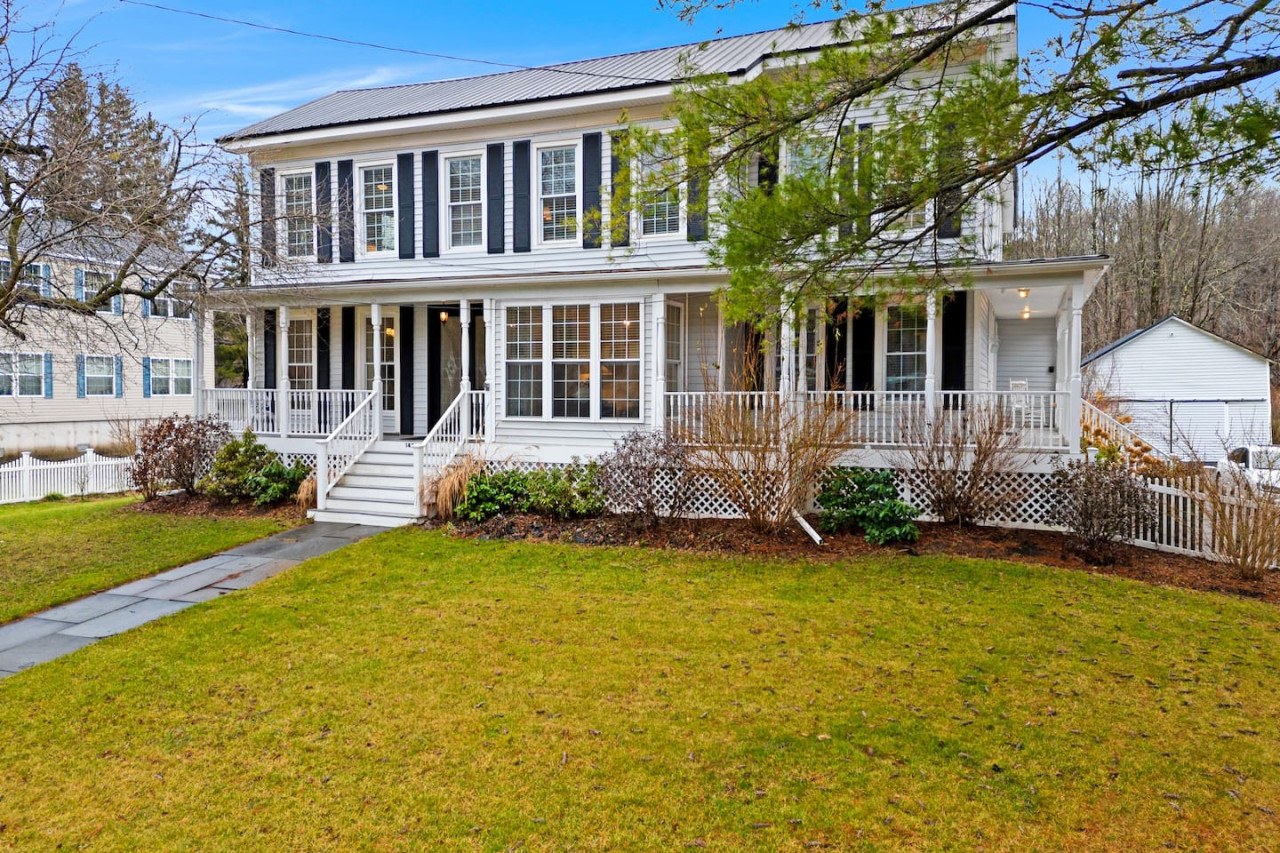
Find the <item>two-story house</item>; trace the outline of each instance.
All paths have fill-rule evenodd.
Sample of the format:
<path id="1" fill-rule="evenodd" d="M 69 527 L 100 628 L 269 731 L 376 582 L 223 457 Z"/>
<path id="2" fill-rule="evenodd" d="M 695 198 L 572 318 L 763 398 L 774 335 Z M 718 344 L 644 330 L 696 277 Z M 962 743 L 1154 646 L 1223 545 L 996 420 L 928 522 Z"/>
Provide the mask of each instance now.
<path id="1" fill-rule="evenodd" d="M 494 460 L 553 464 L 603 451 L 630 430 L 695 424 L 700 404 L 720 394 L 845 394 L 865 416 L 850 446 L 885 449 L 899 441 L 895 412 L 922 407 L 944 413 L 981 400 L 1002 401 L 1017 412 L 1030 449 L 1055 453 L 1079 447 L 1080 311 L 1107 263 L 1102 257 L 1004 263 L 998 243 L 1013 224 L 1012 190 L 965 217 L 960 227 L 978 232 L 990 255 L 971 268 L 972 285 L 946 299 L 906 297 L 857 313 L 817 306 L 767 354 L 776 369 L 734 370 L 751 347 L 752 328 L 726 321 L 717 295 L 727 276 L 708 262 L 706 217 L 690 214 L 686 186 L 616 223 L 609 202 L 612 179 L 624 166 L 613 147 L 629 121 L 660 125 L 687 58 L 703 70 L 745 79 L 780 57 L 803 58 L 837 39 L 830 24 L 815 24 L 704 43 L 471 78 L 335 93 L 230 134 L 221 144 L 249 156 L 261 190 L 263 264 L 250 291 L 252 388 L 208 391 L 208 409 L 262 433 L 280 451 L 319 461 L 320 516 L 399 524 L 420 514 L 419 485 L 470 443 Z M 1014 21 L 993 22 L 989 57 L 1008 57 L 1016 48 Z"/>
<path id="2" fill-rule="evenodd" d="M 196 411 L 197 386 L 213 384 L 213 338 L 211 325 L 197 323 L 192 299 L 175 293 L 148 300 L 124 294 L 105 301 L 92 315 L 48 306 L 55 301 L 92 302 L 95 290 L 106 287 L 115 274 L 110 258 L 77 252 L 50 254 L 24 266 L 17 295 L 22 319 L 20 334 L 0 329 L 0 457 L 31 450 L 65 451 L 81 446 L 109 448 L 125 444 L 138 424 L 170 415 L 190 415 Z M 0 258 L 0 277 L 8 278 L 12 261 Z"/>

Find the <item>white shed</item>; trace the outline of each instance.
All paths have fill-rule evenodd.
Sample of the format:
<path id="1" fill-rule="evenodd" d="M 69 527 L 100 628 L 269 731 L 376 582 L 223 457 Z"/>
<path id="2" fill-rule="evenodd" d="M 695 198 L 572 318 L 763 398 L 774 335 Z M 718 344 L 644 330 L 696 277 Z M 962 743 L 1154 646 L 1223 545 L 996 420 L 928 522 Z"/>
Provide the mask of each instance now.
<path id="1" fill-rule="evenodd" d="M 1271 408 L 1270 359 L 1172 315 L 1148 327 L 1138 330 L 1087 356 L 1082 363 L 1087 390 L 1113 401 L 1117 412 L 1132 417 L 1131 426 L 1153 447 L 1186 458 L 1194 454 L 1207 463 L 1214 463 L 1224 455 L 1225 448 L 1241 444 L 1266 444 L 1271 442 Z"/>

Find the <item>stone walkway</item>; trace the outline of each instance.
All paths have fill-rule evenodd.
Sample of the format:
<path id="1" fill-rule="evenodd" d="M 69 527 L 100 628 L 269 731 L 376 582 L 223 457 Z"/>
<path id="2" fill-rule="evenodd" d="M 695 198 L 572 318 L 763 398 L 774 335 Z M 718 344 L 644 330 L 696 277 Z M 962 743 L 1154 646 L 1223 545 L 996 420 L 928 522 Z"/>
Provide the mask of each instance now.
<path id="1" fill-rule="evenodd" d="M 246 588 L 310 558 L 320 556 L 380 532 L 383 528 L 335 523 L 314 523 L 228 550 L 223 553 L 108 590 L 0 627 L 0 680 L 22 670 L 72 652 L 105 637 L 109 637 L 230 592 Z"/>

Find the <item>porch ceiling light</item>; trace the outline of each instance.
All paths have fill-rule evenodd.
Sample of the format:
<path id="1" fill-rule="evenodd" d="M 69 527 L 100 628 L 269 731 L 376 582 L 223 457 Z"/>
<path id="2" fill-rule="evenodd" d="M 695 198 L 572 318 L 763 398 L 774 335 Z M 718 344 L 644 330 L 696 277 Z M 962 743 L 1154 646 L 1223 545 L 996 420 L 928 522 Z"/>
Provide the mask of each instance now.
<path id="1" fill-rule="evenodd" d="M 1022 319 L 1026 320 L 1030 319 L 1031 314 L 1031 310 L 1029 306 L 1024 306 L 1021 315 Z"/>
<path id="2" fill-rule="evenodd" d="M 1017 292 L 1019 297 L 1019 298 L 1026 299 L 1029 297 L 1029 288 L 1019 288 Z"/>

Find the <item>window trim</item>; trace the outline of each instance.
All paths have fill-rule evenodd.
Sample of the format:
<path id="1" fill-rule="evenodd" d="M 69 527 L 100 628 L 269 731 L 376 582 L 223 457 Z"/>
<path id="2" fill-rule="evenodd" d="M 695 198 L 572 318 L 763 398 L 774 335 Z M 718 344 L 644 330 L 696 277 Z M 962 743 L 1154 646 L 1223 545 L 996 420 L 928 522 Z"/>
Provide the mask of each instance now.
<path id="1" fill-rule="evenodd" d="M 149 397 L 194 397 L 195 380 L 194 367 L 194 358 L 166 357 L 149 357 L 150 371 L 150 386 L 148 390 Z M 180 362 L 187 362 L 191 367 L 189 378 L 192 389 L 185 393 L 179 393 L 174 390 L 174 384 L 176 377 L 175 366 Z M 169 364 L 169 391 L 162 393 L 157 393 L 155 389 L 156 369 L 157 362 L 165 362 Z"/>
<path id="2" fill-rule="evenodd" d="M 83 374 L 84 380 L 84 398 L 99 397 L 115 397 L 119 390 L 116 386 L 116 356 L 99 353 L 85 353 Z M 90 373 L 89 369 L 90 359 L 106 359 L 110 366 L 109 374 L 111 381 L 111 390 L 106 393 L 98 393 L 89 391 L 89 383 Z M 101 374 L 92 374 L 97 378 L 101 378 Z"/>
<path id="3" fill-rule="evenodd" d="M 667 299 L 664 308 L 663 365 L 665 382 L 663 389 L 664 393 L 683 393 L 686 389 L 687 334 L 688 324 L 688 305 L 684 300 Z M 678 327 L 680 336 L 679 343 L 679 371 L 676 375 L 677 387 L 672 390 L 670 368 L 673 362 L 668 356 L 669 331 L 674 327 Z M 671 324 L 671 308 L 680 310 L 680 324 Z"/>
<path id="4" fill-rule="evenodd" d="M 106 277 L 104 287 L 109 286 L 114 277 L 113 273 L 82 268 L 82 289 L 83 303 L 87 304 L 90 299 L 89 293 L 91 289 L 89 283 L 90 275 Z M 120 299 L 123 306 L 123 294 L 117 294 L 96 310 L 96 314 L 102 316 L 116 316 L 115 305 L 115 300 Z M 94 295 L 104 288 L 92 288 Z"/>
<path id="5" fill-rule="evenodd" d="M 388 159 L 379 158 L 354 164 L 353 206 L 355 210 L 355 219 L 358 226 L 356 236 L 356 258 L 379 258 L 398 257 L 399 188 L 397 184 L 398 178 L 395 158 Z M 388 249 L 368 250 L 368 244 L 364 186 L 364 172 L 368 169 L 387 168 L 392 175 L 390 186 L 393 246 Z"/>
<path id="6" fill-rule="evenodd" d="M 904 300 L 882 307 L 877 313 L 877 331 L 880 342 L 876 353 L 878 368 L 880 391 L 887 393 L 922 394 L 928 371 L 927 359 L 928 351 L 928 308 L 923 302 Z M 915 355 L 924 355 L 926 359 L 925 372 L 921 376 L 922 387 L 918 390 L 889 389 L 890 376 L 889 365 L 890 352 L 889 347 L 889 310 L 911 308 L 918 310 L 925 323 L 925 349 L 921 351 L 905 351 L 892 353 L 896 355 L 910 354 Z"/>
<path id="7" fill-rule="evenodd" d="M 34 291 L 34 295 L 37 300 L 44 299 L 44 285 L 52 283 L 46 281 L 43 264 L 35 262 L 29 262 L 23 265 L 24 274 L 20 276 L 15 284 L 14 293 L 24 289 Z M 10 273 L 4 268 L 12 266 L 12 260 L 3 257 L 0 261 L 0 277 L 7 279 Z M 34 277 L 28 277 L 27 273 L 33 270 L 36 271 Z M 27 307 L 32 307 L 30 302 Z"/>
<path id="8" fill-rule="evenodd" d="M 549 300 L 514 300 L 502 302 L 503 345 L 499 362 L 502 372 L 502 400 L 499 417 L 504 421 L 538 423 L 551 422 L 607 424 L 641 424 L 645 422 L 645 410 L 649 397 L 646 378 L 650 358 L 648 337 L 652 330 L 645 317 L 649 302 L 644 295 L 620 295 L 613 298 L 598 297 L 587 299 L 566 297 Z M 601 417 L 601 305 L 635 304 L 639 309 L 639 391 L 638 414 L 634 417 Z M 588 305 L 590 313 L 590 336 L 591 404 L 589 417 L 554 417 L 552 413 L 554 404 L 552 354 L 553 327 L 551 310 L 558 306 L 573 306 Z M 510 308 L 540 308 L 542 312 L 543 354 L 540 362 L 542 366 L 542 416 L 507 415 L 506 383 L 508 379 L 506 348 L 508 343 L 506 311 Z M 522 363 L 533 363 L 526 360 L 516 360 Z"/>
<path id="9" fill-rule="evenodd" d="M 276 179 L 277 193 L 277 209 L 279 218 L 277 248 L 277 252 L 280 258 L 289 261 L 314 261 L 317 257 L 316 210 L 316 183 L 314 171 L 300 168 L 279 172 Z M 290 254 L 289 227 L 290 217 L 287 206 L 288 192 L 287 188 L 288 178 L 306 177 L 310 181 L 310 196 L 308 200 L 309 212 L 307 216 L 311 221 L 309 226 L 311 249 L 309 253 L 296 255 Z"/>
<path id="10" fill-rule="evenodd" d="M 532 145 L 532 156 L 531 181 L 534 185 L 531 194 L 531 221 L 535 235 L 534 245 L 550 247 L 567 247 L 580 246 L 583 234 L 583 161 L 581 137 L 559 140 L 546 140 Z M 575 232 L 572 237 L 554 240 L 544 239 L 543 221 L 541 213 L 543 196 L 541 191 L 542 187 L 541 155 L 544 150 L 573 149 L 575 160 Z M 582 304 L 570 302 L 561 304 Z"/>
<path id="11" fill-rule="evenodd" d="M 194 318 L 194 305 L 187 304 L 187 316 L 177 316 L 174 312 L 174 306 L 182 301 L 172 295 L 167 289 L 165 292 L 147 300 L 148 306 L 147 319 L 172 320 L 186 322 L 192 322 Z M 156 305 L 162 301 L 168 305 L 168 313 L 162 314 L 156 314 Z M 151 282 L 144 279 L 144 286 L 150 287 Z"/>
<path id="12" fill-rule="evenodd" d="M 644 230 L 645 213 L 644 208 L 646 202 L 640 201 L 632 212 L 632 232 L 638 242 L 663 242 L 670 241 L 677 242 L 687 240 L 688 208 L 689 193 L 685 182 L 681 180 L 676 187 L 677 197 L 677 214 L 678 224 L 676 230 L 652 234 L 646 234 Z M 631 166 L 633 174 L 640 175 L 644 169 L 641 157 L 637 157 Z M 683 155 L 677 159 L 683 161 Z"/>
<path id="13" fill-rule="evenodd" d="M 442 213 L 440 220 L 440 245 L 443 252 L 449 254 L 485 254 L 488 250 L 488 230 L 487 226 L 489 210 L 488 187 L 489 168 L 487 154 L 484 149 L 462 149 L 440 154 L 441 166 L 439 170 L 439 183 L 438 196 Z M 452 245 L 451 210 L 449 179 L 449 164 L 451 160 L 478 159 L 480 163 L 480 241 L 477 245 L 456 247 Z"/>
<path id="14" fill-rule="evenodd" d="M 16 350 L 0 352 L 0 356 L 8 356 L 10 367 L 7 374 L 12 390 L 12 394 L 0 394 L 0 399 L 9 399 L 26 398 L 31 399 L 44 398 L 46 392 L 45 381 L 45 353 L 24 352 Z M 39 368 L 36 374 L 40 381 L 40 387 L 38 393 L 22 393 L 21 388 L 21 377 L 28 374 L 20 373 L 19 360 L 23 358 L 30 358 L 38 360 Z M 6 372 L 0 371 L 0 376 L 5 376 Z"/>

